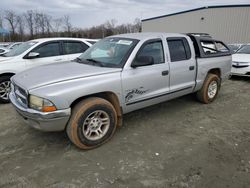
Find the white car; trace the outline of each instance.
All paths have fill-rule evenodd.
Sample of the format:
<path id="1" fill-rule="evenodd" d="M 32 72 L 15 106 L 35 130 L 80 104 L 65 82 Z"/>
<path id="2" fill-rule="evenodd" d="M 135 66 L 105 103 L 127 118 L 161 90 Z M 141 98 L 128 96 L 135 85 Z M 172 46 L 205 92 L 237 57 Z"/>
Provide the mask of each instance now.
<path id="1" fill-rule="evenodd" d="M 232 52 L 232 53 L 236 53 L 239 49 L 243 47 L 245 44 L 229 44 L 227 45 Z"/>
<path id="2" fill-rule="evenodd" d="M 6 53 L 10 51 L 10 49 L 4 47 L 0 47 L 0 55 L 6 54 Z"/>
<path id="3" fill-rule="evenodd" d="M 13 50 L 11 49 L 17 48 L 20 44 L 21 46 L 22 42 L 16 42 L 9 44 L 7 47 L 7 48 Z"/>
<path id="4" fill-rule="evenodd" d="M 246 76 L 250 77 L 250 44 L 248 44 L 239 49 L 234 55 L 233 53 L 232 60 L 233 60 L 232 65 L 231 74 L 234 75 L 242 76 Z"/>
<path id="5" fill-rule="evenodd" d="M 49 64 L 56 63 L 60 63 L 67 62 L 76 58 L 85 51 L 97 41 L 92 39 L 70 38 L 45 38 L 41 39 L 37 39 L 25 42 L 20 45 L 16 48 L 12 50 L 0 57 L 0 103 L 9 103 L 10 82 L 10 78 L 17 73 L 34 67 Z M 49 76 L 48 74 L 43 76 Z"/>

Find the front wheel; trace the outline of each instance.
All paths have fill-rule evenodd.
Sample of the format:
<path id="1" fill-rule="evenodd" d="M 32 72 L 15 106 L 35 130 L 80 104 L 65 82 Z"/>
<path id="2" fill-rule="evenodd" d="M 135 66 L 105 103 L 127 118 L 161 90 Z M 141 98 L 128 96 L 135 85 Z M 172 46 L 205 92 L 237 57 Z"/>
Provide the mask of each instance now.
<path id="1" fill-rule="evenodd" d="M 103 144 L 109 140 L 113 135 L 116 129 L 117 121 L 117 114 L 112 104 L 106 100 L 101 98 L 96 98 L 92 98 L 86 99 L 77 104 L 73 109 L 71 117 L 66 130 L 67 134 L 70 139 L 75 145 L 81 149 L 91 149 Z"/>
<path id="2" fill-rule="evenodd" d="M 11 88 L 11 83 L 10 78 L 12 77 L 8 76 L 4 76 L 0 77 L 0 103 L 9 103 L 9 95 Z"/>
<path id="3" fill-rule="evenodd" d="M 203 103 L 207 104 L 213 102 L 216 98 L 218 94 L 220 87 L 220 79 L 217 75 L 213 74 L 208 74 L 206 80 L 204 82 L 202 89 L 198 91 L 196 95 L 198 100 Z"/>

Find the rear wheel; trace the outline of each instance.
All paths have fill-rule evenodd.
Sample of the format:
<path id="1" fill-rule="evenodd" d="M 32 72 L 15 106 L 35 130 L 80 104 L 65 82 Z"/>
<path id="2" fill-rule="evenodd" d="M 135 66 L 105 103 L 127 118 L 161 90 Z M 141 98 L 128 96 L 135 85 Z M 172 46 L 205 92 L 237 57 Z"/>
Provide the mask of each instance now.
<path id="1" fill-rule="evenodd" d="M 79 103 L 73 108 L 72 115 L 69 122 L 67 126 L 67 134 L 71 141 L 78 147 L 82 149 L 91 149 L 103 144 L 109 140 L 113 135 L 116 129 L 117 123 L 117 115 L 115 110 L 112 104 L 106 100 L 99 98 L 91 98 L 84 100 Z"/>
<path id="2" fill-rule="evenodd" d="M 0 103 L 9 103 L 9 95 L 11 88 L 11 82 L 10 80 L 11 76 L 3 76 L 1 77 L 0 78 Z"/>
<path id="3" fill-rule="evenodd" d="M 213 102 L 216 98 L 218 94 L 218 92 L 220 88 L 220 79 L 217 75 L 213 74 L 208 74 L 206 80 L 204 82 L 202 89 L 198 91 L 196 95 L 198 100 L 203 103 L 207 104 Z"/>

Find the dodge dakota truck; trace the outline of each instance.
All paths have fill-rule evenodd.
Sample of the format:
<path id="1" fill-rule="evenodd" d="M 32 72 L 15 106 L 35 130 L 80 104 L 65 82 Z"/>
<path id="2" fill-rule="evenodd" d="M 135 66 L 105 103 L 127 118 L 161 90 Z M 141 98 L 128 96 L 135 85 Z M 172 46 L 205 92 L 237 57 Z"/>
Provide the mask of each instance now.
<path id="1" fill-rule="evenodd" d="M 96 43 L 78 58 L 68 63 L 55 64 L 38 67 L 20 73 L 12 77 L 10 99 L 17 111 L 26 122 L 36 129 L 44 131 L 66 131 L 69 138 L 76 146 L 82 149 L 89 149 L 94 148 L 108 141 L 113 135 L 117 127 L 121 126 L 123 114 L 188 94 L 195 93 L 200 102 L 207 104 L 215 100 L 222 82 L 228 78 L 231 70 L 232 59 L 229 48 L 222 42 L 208 37 L 203 38 L 191 35 L 164 33 L 135 33 L 108 37 Z"/>

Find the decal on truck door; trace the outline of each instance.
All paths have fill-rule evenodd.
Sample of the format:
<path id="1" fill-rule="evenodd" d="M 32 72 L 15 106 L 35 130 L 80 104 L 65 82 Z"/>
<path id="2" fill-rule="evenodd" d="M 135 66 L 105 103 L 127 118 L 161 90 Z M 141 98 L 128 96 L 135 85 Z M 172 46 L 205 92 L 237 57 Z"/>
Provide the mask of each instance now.
<path id="1" fill-rule="evenodd" d="M 133 100 L 134 96 L 138 95 L 142 95 L 146 93 L 148 90 L 146 90 L 142 87 L 138 88 L 129 90 L 126 90 L 126 94 L 127 93 L 125 97 L 125 102 L 128 103 L 132 98 Z"/>

